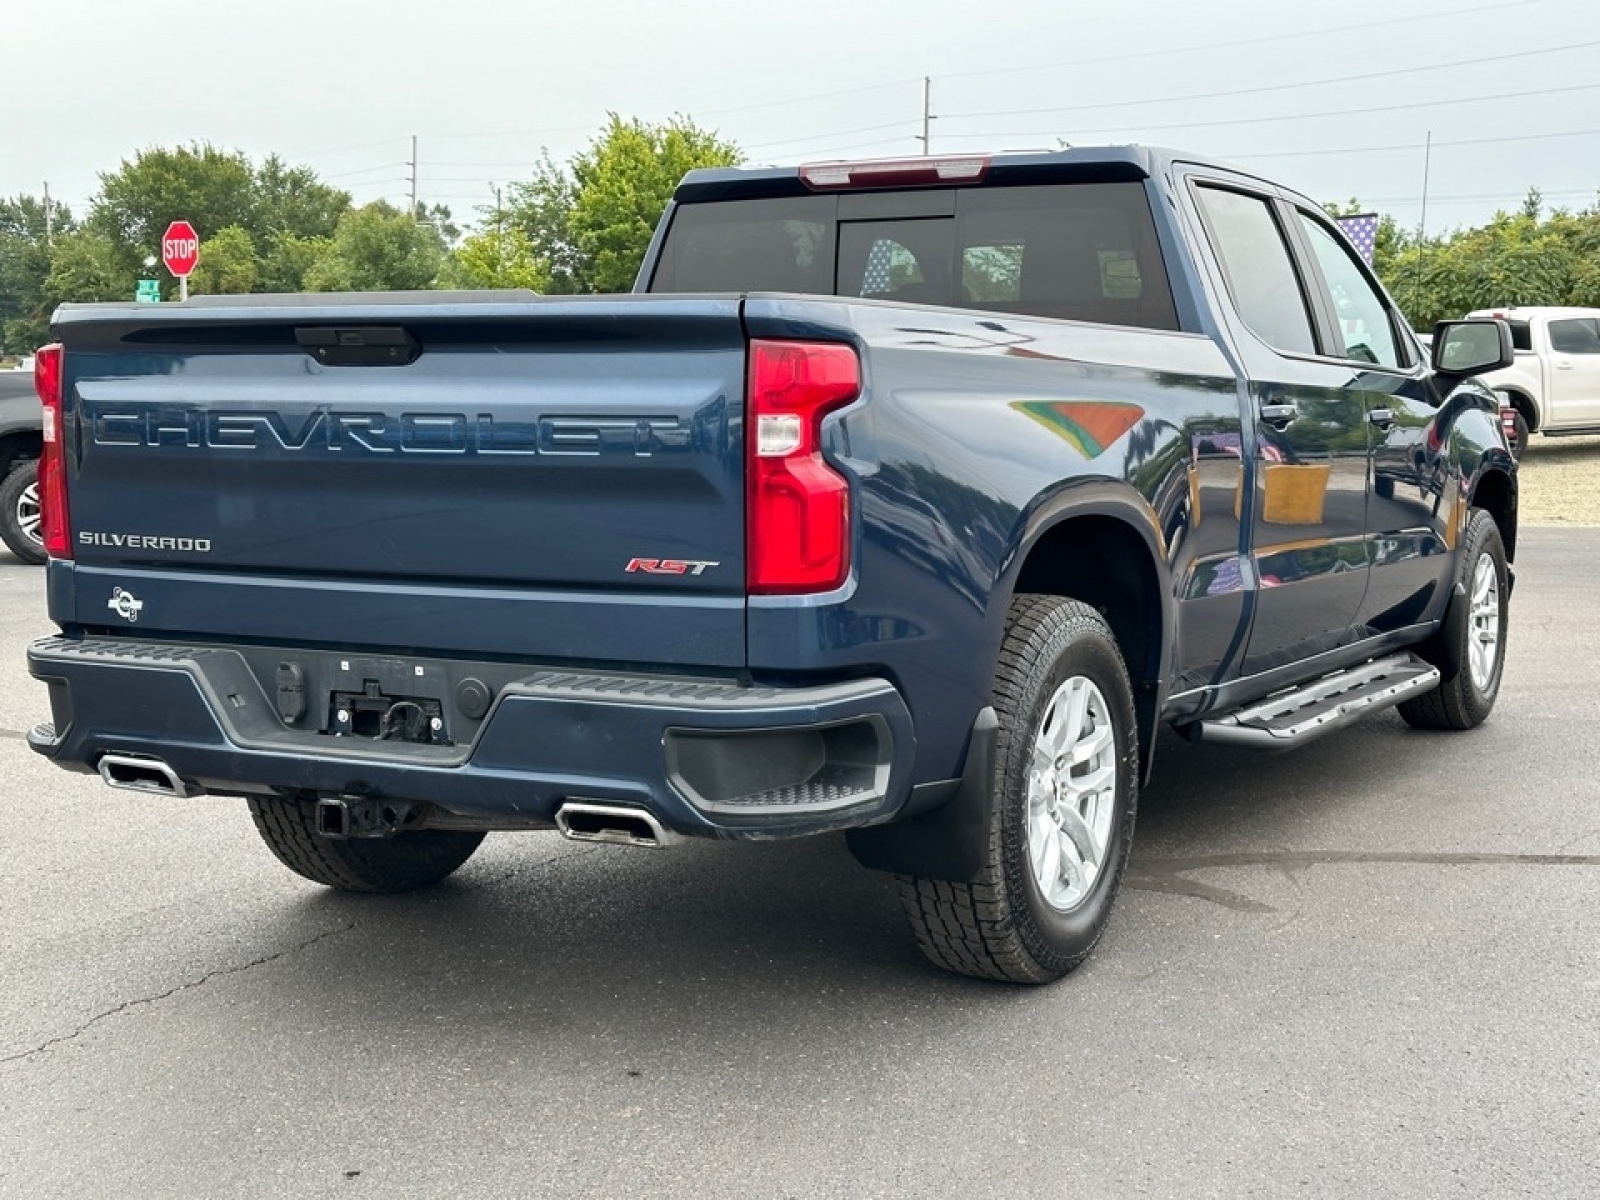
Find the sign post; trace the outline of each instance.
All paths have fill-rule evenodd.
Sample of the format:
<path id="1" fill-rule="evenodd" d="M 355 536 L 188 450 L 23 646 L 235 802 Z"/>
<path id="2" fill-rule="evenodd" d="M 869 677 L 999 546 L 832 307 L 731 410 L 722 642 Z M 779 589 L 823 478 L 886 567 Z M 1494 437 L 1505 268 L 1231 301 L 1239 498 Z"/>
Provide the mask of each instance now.
<path id="1" fill-rule="evenodd" d="M 188 300 L 187 278 L 199 263 L 199 237 L 193 226 L 186 220 L 172 221 L 164 233 L 161 244 L 162 260 L 166 267 L 180 282 L 179 301 Z"/>

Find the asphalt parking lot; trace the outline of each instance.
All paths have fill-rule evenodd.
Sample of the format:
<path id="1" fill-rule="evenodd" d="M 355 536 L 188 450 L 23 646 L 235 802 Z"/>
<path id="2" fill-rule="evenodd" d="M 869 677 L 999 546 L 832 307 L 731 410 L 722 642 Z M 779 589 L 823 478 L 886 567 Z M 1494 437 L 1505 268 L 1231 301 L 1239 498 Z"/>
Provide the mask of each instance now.
<path id="1" fill-rule="evenodd" d="M 44 708 L 21 660 L 27 638 L 44 631 L 39 572 L 0 559 L 0 1196 L 1409 1196 L 1591 1197 L 1600 1192 L 1600 763 L 1600 529 L 1524 531 L 1505 686 L 1491 723 L 1470 735 L 1419 735 L 1390 713 L 1280 759 L 1166 741 L 1143 803 L 1130 877 L 1107 937 L 1088 966 L 1056 987 L 1026 990 L 943 976 L 918 957 L 886 881 L 856 868 L 839 841 L 644 851 L 573 845 L 550 835 L 494 836 L 458 876 L 429 893 L 388 899 L 334 895 L 298 880 L 269 858 L 238 801 L 141 799 L 52 769 L 20 739 Z"/>

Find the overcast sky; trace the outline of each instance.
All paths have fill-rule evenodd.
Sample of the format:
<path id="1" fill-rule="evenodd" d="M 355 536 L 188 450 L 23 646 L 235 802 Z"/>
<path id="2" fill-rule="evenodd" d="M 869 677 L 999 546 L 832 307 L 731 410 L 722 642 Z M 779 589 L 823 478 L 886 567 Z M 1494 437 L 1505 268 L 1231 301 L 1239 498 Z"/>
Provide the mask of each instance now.
<path id="1" fill-rule="evenodd" d="M 739 143 L 754 163 L 918 152 L 925 76 L 931 76 L 934 152 L 1122 142 L 1169 145 L 1230 159 L 1322 200 L 1358 199 L 1414 228 L 1420 218 L 1426 137 L 1431 133 L 1427 229 L 1478 223 L 1537 185 L 1550 203 L 1581 208 L 1600 191 L 1600 2 L 1591 0 L 1366 0 L 1312 6 L 1301 0 L 1125 0 L 1094 5 L 1063 0 L 785 0 L 606 0 L 594 4 L 470 0 L 142 0 L 56 0 L 8 23 L 5 64 L 11 94 L 0 136 L 0 196 L 49 189 L 80 212 L 106 172 L 144 147 L 199 141 L 308 164 L 359 202 L 407 195 L 411 135 L 419 137 L 419 196 L 470 218 L 498 183 L 522 179 L 545 146 L 559 161 L 585 146 L 611 111 L 657 121 L 679 112 Z"/>

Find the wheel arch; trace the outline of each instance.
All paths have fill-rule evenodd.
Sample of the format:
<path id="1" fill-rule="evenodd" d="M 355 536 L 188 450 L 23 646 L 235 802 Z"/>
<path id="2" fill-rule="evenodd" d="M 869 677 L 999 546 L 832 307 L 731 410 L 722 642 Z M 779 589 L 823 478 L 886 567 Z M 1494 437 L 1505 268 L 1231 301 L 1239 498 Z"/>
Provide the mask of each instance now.
<path id="1" fill-rule="evenodd" d="M 42 434 L 36 429 L 25 429 L 0 433 L 0 475 L 6 474 L 17 462 L 38 458 L 42 449 Z"/>
<path id="2" fill-rule="evenodd" d="M 1509 473 L 1498 469 L 1488 469 L 1481 473 L 1471 490 L 1469 499 L 1472 507 L 1484 509 L 1493 519 L 1500 533 L 1507 560 L 1515 561 L 1517 526 L 1517 491 L 1515 481 Z"/>
<path id="3" fill-rule="evenodd" d="M 1004 599 L 1007 610 L 1014 595 L 1046 594 L 1079 600 L 1100 612 L 1111 629 L 1128 670 L 1134 694 L 1142 772 L 1148 773 L 1166 682 L 1166 664 L 1171 644 L 1174 606 L 1159 527 L 1151 511 L 1121 495 L 1103 494 L 1070 498 L 1034 515 L 1018 544 Z"/>

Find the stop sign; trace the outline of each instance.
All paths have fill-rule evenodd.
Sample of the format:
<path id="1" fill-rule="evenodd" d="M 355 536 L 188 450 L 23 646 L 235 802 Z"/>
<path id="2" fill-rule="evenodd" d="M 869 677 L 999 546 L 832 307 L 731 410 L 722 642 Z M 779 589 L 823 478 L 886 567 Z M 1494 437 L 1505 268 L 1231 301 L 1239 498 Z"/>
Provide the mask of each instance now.
<path id="1" fill-rule="evenodd" d="M 171 222 L 163 236 L 161 246 L 163 263 L 173 275 L 181 278 L 189 276 L 199 263 L 199 237 L 193 226 L 186 219 Z"/>

